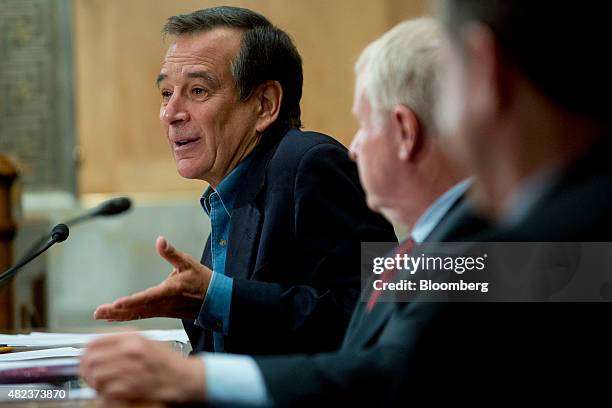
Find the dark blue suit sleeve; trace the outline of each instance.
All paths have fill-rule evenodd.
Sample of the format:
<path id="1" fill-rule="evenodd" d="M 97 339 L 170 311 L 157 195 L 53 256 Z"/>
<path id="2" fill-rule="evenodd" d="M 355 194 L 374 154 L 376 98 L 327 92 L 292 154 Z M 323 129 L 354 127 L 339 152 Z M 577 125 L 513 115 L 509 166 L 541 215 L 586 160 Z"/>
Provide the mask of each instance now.
<path id="1" fill-rule="evenodd" d="M 415 401 L 419 391 L 418 386 L 411 388 L 410 380 L 419 375 L 418 366 L 420 346 L 425 333 L 429 328 L 429 324 L 442 306 L 423 302 L 411 304 L 399 304 L 374 345 L 360 349 L 343 349 L 337 352 L 308 355 L 274 356 L 263 356 L 255 358 L 264 378 L 268 394 L 277 406 L 330 406 L 337 403 L 339 407 L 348 405 L 363 406 L 391 406 L 401 392 L 406 392 L 407 398 L 403 401 Z M 435 379 L 429 377 L 423 380 L 435 383 Z"/>

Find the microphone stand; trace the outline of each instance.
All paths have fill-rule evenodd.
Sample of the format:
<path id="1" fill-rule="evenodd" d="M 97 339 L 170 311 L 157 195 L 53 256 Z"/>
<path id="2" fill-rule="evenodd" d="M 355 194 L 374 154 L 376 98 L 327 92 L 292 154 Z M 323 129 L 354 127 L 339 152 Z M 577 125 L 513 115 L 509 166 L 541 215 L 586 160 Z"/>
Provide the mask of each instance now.
<path id="1" fill-rule="evenodd" d="M 85 213 L 63 222 L 66 226 L 72 227 L 80 223 L 99 216 L 111 216 L 120 214 L 128 210 L 131 206 L 131 201 L 126 197 L 118 197 L 106 201 L 94 208 L 86 212 Z M 35 242 L 25 254 L 24 258 L 32 254 L 46 242 L 48 236 L 44 235 Z"/>
<path id="2" fill-rule="evenodd" d="M 69 232 L 68 225 L 72 226 L 97 216 L 110 216 L 120 214 L 128 210 L 131 206 L 131 201 L 126 197 L 118 197 L 106 201 L 98 206 L 83 214 L 67 221 L 65 223 L 56 225 L 51 232 L 51 237 L 44 235 L 31 247 L 17 264 L 8 270 L 0 274 L 0 288 L 14 276 L 20 268 L 27 264 L 47 250 L 56 243 L 64 241 L 68 236 Z"/>
<path id="3" fill-rule="evenodd" d="M 0 275 L 0 289 L 7 282 L 24 266 L 47 250 L 56 243 L 62 242 L 68 238 L 69 230 L 65 224 L 58 224 L 53 229 L 50 237 L 43 247 L 27 254 L 18 263 L 1 274 Z"/>

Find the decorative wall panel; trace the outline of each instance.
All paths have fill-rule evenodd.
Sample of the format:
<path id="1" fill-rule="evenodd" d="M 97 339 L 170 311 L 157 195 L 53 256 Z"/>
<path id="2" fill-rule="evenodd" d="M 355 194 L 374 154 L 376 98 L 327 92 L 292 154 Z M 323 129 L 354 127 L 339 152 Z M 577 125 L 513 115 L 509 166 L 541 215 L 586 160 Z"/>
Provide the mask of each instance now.
<path id="1" fill-rule="evenodd" d="M 72 86 L 73 80 L 70 11 L 70 2 L 66 0 L 0 0 L 0 152 L 15 157 L 22 168 L 22 180 L 27 191 L 61 190 L 75 192 L 74 162 L 72 152 L 74 148 L 73 97 Z"/>

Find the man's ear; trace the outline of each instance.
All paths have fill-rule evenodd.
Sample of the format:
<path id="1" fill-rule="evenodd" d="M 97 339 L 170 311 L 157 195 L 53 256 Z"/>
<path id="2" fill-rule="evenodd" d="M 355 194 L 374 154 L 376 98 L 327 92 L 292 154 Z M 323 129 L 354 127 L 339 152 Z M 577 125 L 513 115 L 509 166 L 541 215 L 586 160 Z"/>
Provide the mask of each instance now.
<path id="1" fill-rule="evenodd" d="M 283 98 L 283 91 L 279 81 L 267 81 L 260 85 L 255 92 L 255 96 L 257 101 L 257 116 L 256 129 L 258 133 L 262 133 L 272 125 L 278 118 Z"/>
<path id="2" fill-rule="evenodd" d="M 412 161 L 420 151 L 422 144 L 422 134 L 420 122 L 412 110 L 404 105 L 398 105 L 394 107 L 392 112 L 396 130 L 397 130 L 396 135 L 399 138 L 398 143 L 398 158 L 403 161 Z"/>

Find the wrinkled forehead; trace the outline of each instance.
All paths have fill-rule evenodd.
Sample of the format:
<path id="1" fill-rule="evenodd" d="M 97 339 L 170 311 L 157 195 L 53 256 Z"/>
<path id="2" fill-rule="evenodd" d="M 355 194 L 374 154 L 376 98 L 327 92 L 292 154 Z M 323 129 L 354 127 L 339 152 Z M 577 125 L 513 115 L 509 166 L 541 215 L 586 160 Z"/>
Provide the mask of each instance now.
<path id="1" fill-rule="evenodd" d="M 221 75 L 229 73 L 231 63 L 239 52 L 241 37 L 241 30 L 226 28 L 215 28 L 215 29 L 199 32 L 178 35 L 166 52 L 160 72 L 166 75 L 183 75 L 192 70 L 202 68 Z"/>

